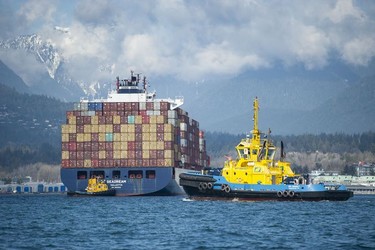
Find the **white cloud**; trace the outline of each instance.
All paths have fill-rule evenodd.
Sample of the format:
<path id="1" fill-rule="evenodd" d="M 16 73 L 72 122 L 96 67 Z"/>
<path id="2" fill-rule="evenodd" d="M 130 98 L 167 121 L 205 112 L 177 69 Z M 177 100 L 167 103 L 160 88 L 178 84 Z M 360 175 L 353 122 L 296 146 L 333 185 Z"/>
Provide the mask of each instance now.
<path id="1" fill-rule="evenodd" d="M 115 65 L 113 73 L 120 74 L 132 69 L 152 74 L 173 74 L 181 78 L 192 80 L 214 76 L 237 74 L 247 69 L 260 69 L 280 63 L 287 65 L 303 64 L 307 69 L 316 69 L 324 67 L 331 61 L 333 55 L 337 55 L 348 64 L 365 65 L 375 57 L 374 31 L 375 23 L 375 2 L 354 2 L 350 0 L 292 1 L 259 1 L 253 0 L 213 1 L 185 1 L 181 0 L 139 1 L 134 0 L 122 1 L 68 1 L 68 4 L 76 6 L 73 12 L 69 14 L 56 7 L 66 3 L 62 1 L 25 1 L 17 13 L 32 22 L 43 22 L 51 26 L 50 31 L 45 25 L 43 30 L 58 47 L 69 62 L 76 78 L 80 77 L 81 72 L 90 72 L 93 79 L 102 77 L 104 73 L 94 69 L 99 65 Z M 57 23 L 70 15 L 69 33 L 54 32 L 51 27 L 58 26 L 67 27 L 65 23 Z"/>

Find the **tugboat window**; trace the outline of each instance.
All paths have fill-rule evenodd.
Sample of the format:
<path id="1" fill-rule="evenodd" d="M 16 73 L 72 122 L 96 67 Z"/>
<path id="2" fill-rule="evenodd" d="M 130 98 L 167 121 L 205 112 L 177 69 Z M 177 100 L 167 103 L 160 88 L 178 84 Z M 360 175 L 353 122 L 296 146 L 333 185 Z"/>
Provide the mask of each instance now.
<path id="1" fill-rule="evenodd" d="M 115 179 L 119 179 L 121 175 L 120 176 L 120 171 L 118 170 L 114 170 L 112 173 L 112 178 Z"/>
<path id="2" fill-rule="evenodd" d="M 77 179 L 87 179 L 87 171 L 78 171 L 77 174 Z"/>

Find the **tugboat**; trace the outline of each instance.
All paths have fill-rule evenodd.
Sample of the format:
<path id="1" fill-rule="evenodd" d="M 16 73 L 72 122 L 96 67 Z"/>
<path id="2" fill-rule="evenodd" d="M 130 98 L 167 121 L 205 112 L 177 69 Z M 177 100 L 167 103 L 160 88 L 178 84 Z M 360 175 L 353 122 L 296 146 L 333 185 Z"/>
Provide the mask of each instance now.
<path id="1" fill-rule="evenodd" d="M 348 190 L 344 185 L 311 184 L 308 176 L 294 174 L 290 166 L 290 162 L 285 161 L 284 147 L 282 141 L 280 147 L 280 159 L 276 161 L 275 156 L 277 149 L 270 138 L 270 130 L 266 136 L 258 129 L 258 117 L 259 105 L 258 100 L 256 97 L 253 103 L 254 116 L 253 114 L 254 125 L 251 134 L 253 135 L 241 140 L 241 142 L 235 147 L 239 158 L 235 161 L 228 157 L 221 171 L 215 171 L 208 169 L 203 170 L 200 172 L 191 172 L 179 174 L 180 184 L 191 199 L 225 199 L 248 200 L 302 201 L 318 201 L 322 200 L 339 201 L 344 201 L 353 196 L 353 192 Z"/>
<path id="2" fill-rule="evenodd" d="M 108 186 L 103 179 L 101 179 L 98 177 L 93 176 L 93 177 L 88 180 L 88 185 L 86 189 L 86 192 L 82 191 L 76 191 L 75 194 L 79 195 L 98 196 L 115 196 L 116 192 L 116 190 L 114 189 L 109 189 Z"/>

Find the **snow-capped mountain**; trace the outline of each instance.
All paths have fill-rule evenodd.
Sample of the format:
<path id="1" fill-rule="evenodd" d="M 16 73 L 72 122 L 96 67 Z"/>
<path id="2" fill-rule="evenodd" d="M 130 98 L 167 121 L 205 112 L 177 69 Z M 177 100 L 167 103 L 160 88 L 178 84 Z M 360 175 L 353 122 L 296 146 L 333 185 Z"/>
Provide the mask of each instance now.
<path id="1" fill-rule="evenodd" d="M 26 35 L 4 41 L 0 41 L 1 60 L 10 68 L 20 75 L 28 86 L 30 87 L 32 93 L 44 94 L 50 96 L 63 100 L 70 101 L 76 100 L 85 95 L 85 92 L 76 80 L 72 79 L 69 74 L 65 69 L 65 62 L 63 57 L 51 42 L 44 40 L 38 35 L 35 34 L 31 35 Z M 30 64 L 30 70 L 24 70 L 19 73 L 19 68 L 22 68 L 24 58 L 28 58 L 27 64 Z M 38 68 L 38 70 L 34 70 L 34 66 Z"/>

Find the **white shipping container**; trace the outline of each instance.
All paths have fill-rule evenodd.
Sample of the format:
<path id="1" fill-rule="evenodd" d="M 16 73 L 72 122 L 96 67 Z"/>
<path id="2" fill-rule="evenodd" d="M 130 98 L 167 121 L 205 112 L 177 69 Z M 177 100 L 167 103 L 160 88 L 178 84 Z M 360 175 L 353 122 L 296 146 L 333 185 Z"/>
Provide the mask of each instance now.
<path id="1" fill-rule="evenodd" d="M 187 131 L 187 124 L 185 123 L 180 123 L 180 130 L 183 131 Z"/>

